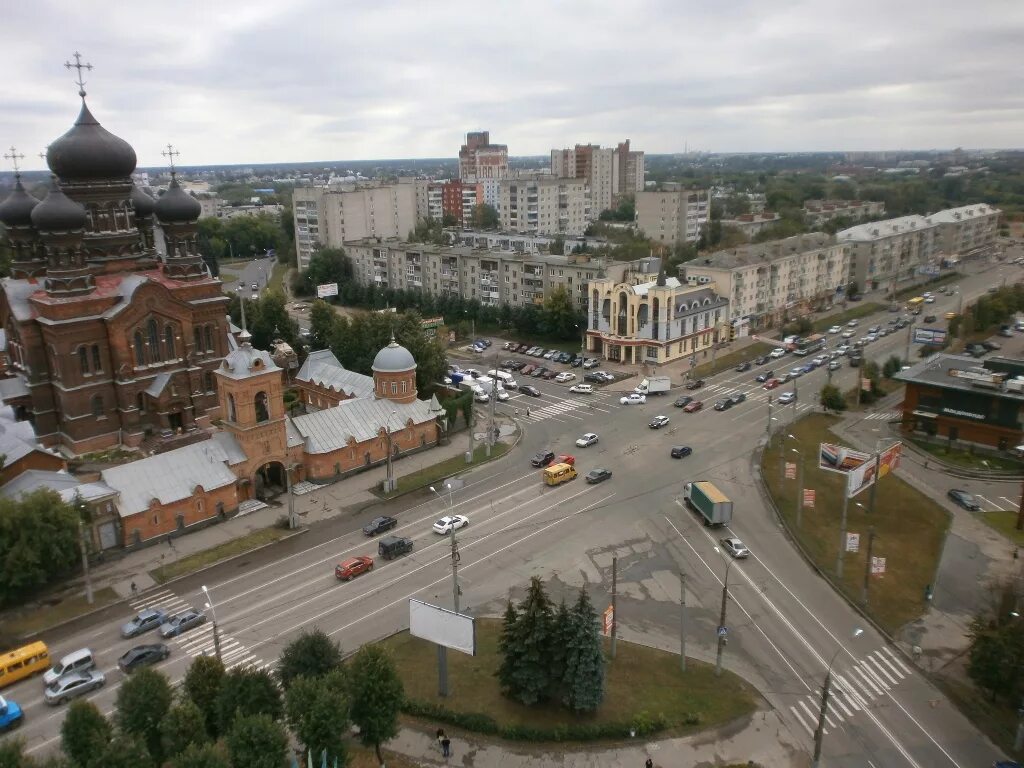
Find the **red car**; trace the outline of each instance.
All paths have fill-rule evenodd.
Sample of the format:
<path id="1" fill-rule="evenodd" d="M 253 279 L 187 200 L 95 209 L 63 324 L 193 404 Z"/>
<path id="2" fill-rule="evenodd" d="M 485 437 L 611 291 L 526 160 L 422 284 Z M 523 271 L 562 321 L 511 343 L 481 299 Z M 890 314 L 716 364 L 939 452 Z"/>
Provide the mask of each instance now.
<path id="1" fill-rule="evenodd" d="M 563 454 L 556 457 L 552 463 L 553 464 L 563 463 L 572 466 L 575 464 L 575 457 L 567 454 Z"/>
<path id="2" fill-rule="evenodd" d="M 687 404 L 682 410 L 687 413 L 692 413 L 701 410 L 703 406 L 703 402 L 698 400 L 694 400 Z"/>
<path id="3" fill-rule="evenodd" d="M 766 381 L 763 387 L 766 390 L 771 390 L 779 386 L 783 382 L 777 378 L 771 378 Z"/>
<path id="4" fill-rule="evenodd" d="M 373 559 L 368 556 L 358 556 L 346 560 L 336 565 L 335 572 L 336 579 L 348 581 L 361 574 L 372 570 L 374 563 Z"/>

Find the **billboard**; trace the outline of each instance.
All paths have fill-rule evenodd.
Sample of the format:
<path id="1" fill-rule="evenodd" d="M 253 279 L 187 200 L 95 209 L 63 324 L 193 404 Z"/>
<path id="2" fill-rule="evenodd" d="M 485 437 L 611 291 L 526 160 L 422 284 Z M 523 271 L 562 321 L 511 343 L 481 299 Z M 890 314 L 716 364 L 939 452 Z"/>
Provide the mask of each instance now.
<path id="1" fill-rule="evenodd" d="M 475 655 L 475 624 L 473 618 L 414 599 L 409 599 L 410 616 L 409 625 L 411 635 L 471 655 Z"/>
<path id="2" fill-rule="evenodd" d="M 947 337 L 947 332 L 943 329 L 921 328 L 914 328 L 913 342 L 919 344 L 925 344 L 941 346 L 946 343 Z"/>
<path id="3" fill-rule="evenodd" d="M 321 299 L 338 295 L 338 283 L 328 283 L 326 284 L 321 284 L 317 286 L 317 297 Z"/>
<path id="4" fill-rule="evenodd" d="M 848 478 L 847 498 L 851 498 L 872 485 L 876 480 L 874 459 L 872 456 L 871 460 L 850 471 Z M 896 443 L 878 454 L 878 477 L 883 477 L 898 467 L 902 447 L 902 443 Z"/>
<path id="5" fill-rule="evenodd" d="M 835 444 L 821 443 L 819 454 L 819 469 L 847 474 L 872 458 L 870 454 L 857 451 Z"/>

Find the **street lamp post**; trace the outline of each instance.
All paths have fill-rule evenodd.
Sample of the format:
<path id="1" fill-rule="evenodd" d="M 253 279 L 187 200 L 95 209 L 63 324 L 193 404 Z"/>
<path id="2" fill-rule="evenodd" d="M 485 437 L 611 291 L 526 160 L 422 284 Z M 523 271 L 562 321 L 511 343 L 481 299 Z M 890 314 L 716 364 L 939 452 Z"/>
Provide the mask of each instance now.
<path id="1" fill-rule="evenodd" d="M 204 584 L 201 589 L 207 599 L 206 607 L 210 609 L 212 615 L 212 619 L 214 640 L 215 654 L 218 661 L 222 661 L 218 622 L 217 621 L 214 603 L 207 587 Z"/>
<path id="2" fill-rule="evenodd" d="M 392 435 L 390 423 L 391 417 L 396 415 L 396 411 L 392 411 L 385 426 L 385 430 L 387 446 L 386 471 L 386 477 L 384 491 L 386 493 L 390 493 L 394 491 L 396 487 L 396 482 L 394 478 L 393 465 L 393 458 Z"/>
<path id="3" fill-rule="evenodd" d="M 817 727 L 814 733 L 814 751 L 812 764 L 813 768 L 819 768 L 825 726 L 832 679 L 832 667 L 838 655 L 843 649 L 841 647 L 836 649 L 828 665 L 823 687 Z M 863 634 L 863 629 L 856 628 L 851 637 L 856 638 Z"/>
<path id="4" fill-rule="evenodd" d="M 459 613 L 461 589 L 458 582 L 458 567 L 459 557 L 454 522 L 450 531 L 453 589 L 453 605 L 455 613 Z M 447 659 L 446 646 L 438 644 L 437 650 L 438 666 L 438 692 L 440 696 L 446 697 L 448 693 Z M 450 483 L 444 484 L 448 491 L 448 501 L 447 506 L 450 518 L 453 512 L 452 493 L 453 489 Z M 436 490 L 434 486 L 428 487 L 444 504 L 445 500 L 443 495 Z"/>
<path id="5" fill-rule="evenodd" d="M 804 464 L 802 452 L 794 447 L 789 450 L 795 453 L 800 457 L 797 469 L 797 485 L 795 497 L 796 497 L 796 523 L 798 528 L 801 528 L 802 518 L 802 510 L 803 502 L 802 498 L 803 488 L 802 489 Z"/>
<path id="6" fill-rule="evenodd" d="M 720 676 L 722 672 L 722 666 L 724 650 L 727 634 L 727 627 L 726 623 L 727 617 L 728 587 L 729 574 L 734 560 L 730 559 L 727 563 L 723 584 L 720 615 L 720 619 L 717 631 L 716 671 L 715 672 L 716 676 Z M 721 554 L 721 550 L 715 546 L 715 551 Z"/>

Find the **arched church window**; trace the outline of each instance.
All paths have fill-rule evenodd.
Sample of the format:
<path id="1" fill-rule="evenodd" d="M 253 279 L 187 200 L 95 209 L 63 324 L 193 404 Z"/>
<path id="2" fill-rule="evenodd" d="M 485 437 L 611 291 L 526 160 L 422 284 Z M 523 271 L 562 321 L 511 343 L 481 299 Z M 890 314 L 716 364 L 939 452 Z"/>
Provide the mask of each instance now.
<path id="1" fill-rule="evenodd" d="M 103 415 L 104 409 L 104 404 L 102 395 L 97 394 L 92 397 L 91 402 L 91 412 L 94 417 L 99 417 Z"/>
<path id="2" fill-rule="evenodd" d="M 99 345 L 95 344 L 91 347 L 92 355 L 92 365 L 94 372 L 98 372 L 102 371 L 102 362 Z"/>
<path id="3" fill-rule="evenodd" d="M 78 347 L 77 354 L 80 368 L 80 372 L 83 376 L 89 374 L 88 355 L 87 349 L 84 345 Z"/>
<path id="4" fill-rule="evenodd" d="M 136 396 L 136 403 L 138 410 L 140 414 L 145 413 L 146 410 L 145 405 L 145 396 L 143 392 L 139 392 Z"/>
<path id="5" fill-rule="evenodd" d="M 235 400 L 233 394 L 228 393 L 227 397 L 228 413 L 228 420 L 232 422 L 237 422 L 237 417 Z"/>
<path id="6" fill-rule="evenodd" d="M 199 354 L 203 351 L 202 338 L 201 328 L 197 326 L 193 328 L 194 334 L 194 344 L 193 348 L 195 354 Z"/>
<path id="7" fill-rule="evenodd" d="M 254 402 L 257 422 L 264 422 L 269 420 L 269 404 L 267 394 L 262 391 L 256 394 Z"/>
<path id="8" fill-rule="evenodd" d="M 161 362 L 161 356 L 159 332 L 156 320 L 151 318 L 147 325 L 148 334 L 149 354 L 151 362 Z"/>
<path id="9" fill-rule="evenodd" d="M 209 353 L 215 351 L 214 342 L 213 326 L 208 324 L 205 328 L 205 335 L 206 349 Z"/>
<path id="10" fill-rule="evenodd" d="M 141 331 L 136 331 L 134 335 L 134 344 L 136 365 L 141 367 L 141 366 L 145 365 L 145 355 L 143 335 Z"/>
<path id="11" fill-rule="evenodd" d="M 169 324 L 165 327 L 164 334 L 165 352 L 167 360 L 172 360 L 176 358 L 175 349 L 174 330 Z"/>

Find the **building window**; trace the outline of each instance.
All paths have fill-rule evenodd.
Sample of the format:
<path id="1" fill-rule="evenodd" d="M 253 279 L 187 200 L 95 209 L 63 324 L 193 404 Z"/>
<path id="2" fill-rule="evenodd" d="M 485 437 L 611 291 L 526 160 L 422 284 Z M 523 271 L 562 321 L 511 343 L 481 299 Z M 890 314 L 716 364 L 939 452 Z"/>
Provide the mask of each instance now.
<path id="1" fill-rule="evenodd" d="M 145 413 L 145 396 L 143 392 L 139 392 L 136 396 L 136 403 L 139 413 L 141 414 Z"/>
<path id="2" fill-rule="evenodd" d="M 266 393 L 261 391 L 257 393 L 254 401 L 256 417 L 257 422 L 262 422 L 269 421 L 270 416 L 269 415 L 268 398 Z"/>
<path id="3" fill-rule="evenodd" d="M 102 371 L 102 364 L 99 345 L 94 344 L 92 347 L 92 364 L 94 372 L 98 372 Z"/>
<path id="4" fill-rule="evenodd" d="M 208 324 L 205 328 L 205 333 L 206 351 L 211 352 L 215 351 L 214 343 L 213 338 L 213 326 Z"/>
<path id="5" fill-rule="evenodd" d="M 160 343 L 158 327 L 155 319 L 150 319 L 147 325 L 149 353 L 150 362 L 155 363 L 161 361 L 160 352 Z"/>
<path id="6" fill-rule="evenodd" d="M 403 380 L 401 383 L 401 392 L 403 395 L 406 394 L 407 390 L 407 382 Z"/>
<path id="7" fill-rule="evenodd" d="M 228 413 L 228 420 L 232 422 L 237 422 L 237 417 L 235 400 L 233 394 L 228 393 L 227 397 Z"/>
<path id="8" fill-rule="evenodd" d="M 104 409 L 103 396 L 98 394 L 92 397 L 91 402 L 91 412 L 94 417 L 99 417 L 103 416 Z"/>
<path id="9" fill-rule="evenodd" d="M 174 329 L 169 325 L 166 325 L 164 333 L 164 339 L 166 356 L 168 360 L 172 360 L 176 358 L 175 351 Z"/>
<path id="10" fill-rule="evenodd" d="M 206 371 L 204 375 L 204 386 L 206 392 L 213 392 L 215 388 L 214 379 L 214 374 L 210 371 Z"/>
<path id="11" fill-rule="evenodd" d="M 396 382 L 392 382 L 391 385 L 391 394 L 396 395 L 398 391 L 398 387 Z"/>
<path id="12" fill-rule="evenodd" d="M 203 351 L 202 336 L 202 332 L 200 327 L 194 327 L 194 351 L 197 355 Z"/>
<path id="13" fill-rule="evenodd" d="M 77 351 L 78 353 L 78 358 L 81 375 L 89 375 L 88 354 L 86 346 L 80 346 Z"/>

